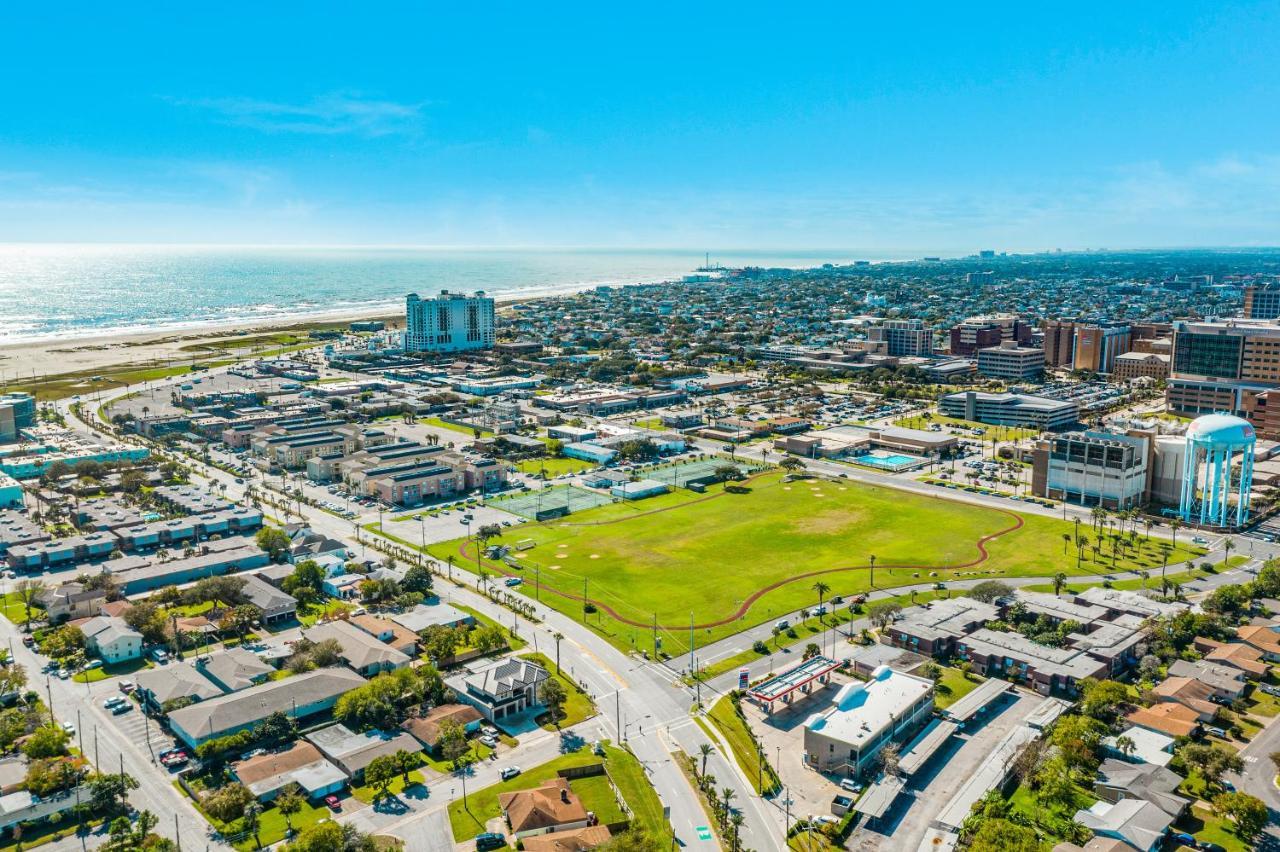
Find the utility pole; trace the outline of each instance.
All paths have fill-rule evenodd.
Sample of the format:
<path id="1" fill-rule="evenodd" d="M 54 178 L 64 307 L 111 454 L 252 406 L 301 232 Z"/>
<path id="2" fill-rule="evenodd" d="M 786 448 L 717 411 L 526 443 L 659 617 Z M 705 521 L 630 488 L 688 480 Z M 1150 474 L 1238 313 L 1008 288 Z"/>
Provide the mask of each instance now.
<path id="1" fill-rule="evenodd" d="M 535 597 L 538 602 L 540 602 L 540 567 L 535 566 Z"/>
<path id="2" fill-rule="evenodd" d="M 588 578 L 584 577 L 583 582 L 583 594 L 582 598 L 583 602 L 583 618 L 584 624 L 586 623 L 588 599 Z"/>
<path id="3" fill-rule="evenodd" d="M 615 692 L 615 701 L 616 723 L 619 739 L 623 740 L 623 731 L 621 723 L 620 710 L 620 689 Z"/>
<path id="4" fill-rule="evenodd" d="M 659 649 L 657 631 L 656 611 L 653 615 L 652 629 L 653 637 L 653 652 L 655 661 L 659 660 Z"/>

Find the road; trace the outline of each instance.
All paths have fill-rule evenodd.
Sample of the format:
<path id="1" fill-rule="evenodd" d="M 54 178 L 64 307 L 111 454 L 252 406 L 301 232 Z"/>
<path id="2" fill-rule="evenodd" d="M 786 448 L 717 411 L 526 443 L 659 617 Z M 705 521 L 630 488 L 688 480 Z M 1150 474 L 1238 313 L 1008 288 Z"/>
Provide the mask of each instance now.
<path id="1" fill-rule="evenodd" d="M 1276 785 L 1275 780 L 1280 769 L 1271 759 L 1271 755 L 1280 751 L 1280 720 L 1273 718 L 1267 726 L 1250 741 L 1240 753 L 1245 765 L 1243 773 L 1229 773 L 1226 777 L 1240 790 L 1260 798 L 1267 805 L 1269 812 L 1269 820 L 1263 836 L 1256 841 L 1255 849 L 1273 852 L 1280 849 L 1280 790 Z"/>

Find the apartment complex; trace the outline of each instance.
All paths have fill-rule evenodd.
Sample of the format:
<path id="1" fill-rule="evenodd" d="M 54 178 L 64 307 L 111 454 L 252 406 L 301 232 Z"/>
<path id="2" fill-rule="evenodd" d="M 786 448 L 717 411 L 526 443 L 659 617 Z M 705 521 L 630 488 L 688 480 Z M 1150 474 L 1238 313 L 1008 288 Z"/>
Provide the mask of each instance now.
<path id="1" fill-rule="evenodd" d="M 974 391 L 963 391 L 944 396 L 939 401 L 939 412 L 945 416 L 964 419 L 989 424 L 1053 430 L 1069 427 L 1078 421 L 1078 404 L 1072 401 L 1054 400 L 1042 397 L 1010 393 L 993 393 Z"/>
<path id="2" fill-rule="evenodd" d="M 1029 345 L 1032 340 L 1033 329 L 1029 324 L 1024 322 L 1016 314 L 995 314 L 969 317 L 949 330 L 949 349 L 952 356 L 973 357 L 979 350 L 1011 342 L 1021 345 Z"/>
<path id="3" fill-rule="evenodd" d="M 480 291 L 473 295 L 458 294 L 442 291 L 437 297 L 426 299 L 421 298 L 414 292 L 406 297 L 406 329 L 404 345 L 406 351 L 442 353 L 492 348 L 495 342 L 494 300 Z"/>
<path id="4" fill-rule="evenodd" d="M 1170 358 L 1168 354 L 1132 351 L 1115 357 L 1113 365 L 1112 379 L 1118 381 L 1129 381 L 1141 378 L 1156 380 L 1162 380 L 1168 377 L 1170 369 Z"/>
<path id="5" fill-rule="evenodd" d="M 1015 341 L 1007 341 L 997 346 L 988 347 L 977 350 L 977 371 L 984 376 L 1015 382 L 1037 380 L 1043 376 L 1045 365 L 1045 353 L 1043 349 L 1021 346 Z"/>

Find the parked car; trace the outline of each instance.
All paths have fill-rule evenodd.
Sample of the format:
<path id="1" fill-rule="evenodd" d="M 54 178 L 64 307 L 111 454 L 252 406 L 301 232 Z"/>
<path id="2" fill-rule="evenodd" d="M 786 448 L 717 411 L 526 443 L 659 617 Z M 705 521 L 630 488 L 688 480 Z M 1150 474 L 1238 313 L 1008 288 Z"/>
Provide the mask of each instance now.
<path id="1" fill-rule="evenodd" d="M 111 708 L 112 715 L 121 715 L 130 712 L 133 708 L 133 704 L 127 701 L 122 703 L 117 704 Z"/>
<path id="2" fill-rule="evenodd" d="M 1208 726 L 1210 727 L 1206 727 L 1206 732 L 1210 734 L 1224 739 L 1228 736 L 1226 731 L 1219 727 Z"/>
<path id="3" fill-rule="evenodd" d="M 850 778 L 845 779 L 842 779 L 839 786 L 845 790 L 856 794 L 861 792 L 864 785 Z"/>
<path id="4" fill-rule="evenodd" d="M 504 848 L 508 845 L 503 835 L 491 832 L 487 832 L 479 835 L 475 838 L 476 848 L 479 852 L 496 849 Z"/>
<path id="5" fill-rule="evenodd" d="M 497 738 L 487 734 L 484 734 L 477 739 L 482 744 L 490 748 L 496 748 L 499 742 Z"/>
<path id="6" fill-rule="evenodd" d="M 114 696 L 108 698 L 103 701 L 103 707 L 108 710 L 112 709 L 119 704 L 126 702 L 128 700 L 120 696 Z"/>
<path id="7" fill-rule="evenodd" d="M 119 690 L 126 694 L 130 694 L 135 690 L 136 686 L 132 681 L 125 680 L 120 682 L 118 685 Z"/>
<path id="8" fill-rule="evenodd" d="M 332 811 L 340 811 L 342 806 L 340 800 L 335 794 L 325 795 L 324 802 Z"/>
<path id="9" fill-rule="evenodd" d="M 29 648 L 35 645 L 35 641 L 33 636 L 27 635 L 23 635 L 22 642 L 24 646 Z"/>
<path id="10" fill-rule="evenodd" d="M 503 768 L 500 772 L 500 778 L 504 781 L 515 777 L 521 774 L 521 769 L 515 765 Z"/>

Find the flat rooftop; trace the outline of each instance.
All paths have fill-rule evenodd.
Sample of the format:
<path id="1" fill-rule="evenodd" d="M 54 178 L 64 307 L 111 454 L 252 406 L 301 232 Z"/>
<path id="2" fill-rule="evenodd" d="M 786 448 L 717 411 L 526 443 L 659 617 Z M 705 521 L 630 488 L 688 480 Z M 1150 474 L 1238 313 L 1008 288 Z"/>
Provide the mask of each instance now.
<path id="1" fill-rule="evenodd" d="M 771 702 L 779 699 L 806 684 L 838 668 L 840 664 L 827 657 L 818 655 L 783 673 L 762 683 L 750 690 L 749 694 L 758 701 Z"/>
<path id="2" fill-rule="evenodd" d="M 982 711 L 994 701 L 1009 691 L 1012 685 L 1006 681 L 992 677 L 942 711 L 944 716 L 958 723 L 964 723 Z"/>
<path id="3" fill-rule="evenodd" d="M 900 718 L 918 701 L 931 693 L 935 687 L 932 681 L 882 666 L 876 670 L 870 681 L 847 684 L 836 697 L 834 707 L 810 717 L 804 724 L 806 728 L 827 737 L 858 747 L 870 742 L 888 725 Z"/>

